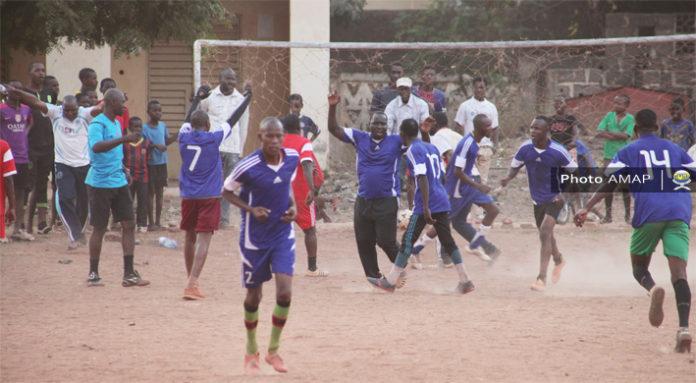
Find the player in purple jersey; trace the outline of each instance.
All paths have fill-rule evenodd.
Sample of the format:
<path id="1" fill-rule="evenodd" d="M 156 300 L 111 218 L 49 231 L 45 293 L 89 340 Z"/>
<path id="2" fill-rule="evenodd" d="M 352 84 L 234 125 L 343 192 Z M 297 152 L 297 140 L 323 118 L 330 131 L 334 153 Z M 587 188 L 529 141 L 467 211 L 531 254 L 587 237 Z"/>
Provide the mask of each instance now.
<path id="1" fill-rule="evenodd" d="M 190 300 L 198 300 L 206 298 L 199 290 L 198 280 L 207 257 L 208 250 L 214 231 L 218 229 L 221 214 L 220 199 L 223 184 L 222 173 L 222 164 L 219 149 L 219 145 L 229 134 L 246 109 L 251 99 L 251 84 L 247 81 L 245 88 L 244 100 L 221 129 L 210 132 L 210 120 L 206 112 L 194 109 L 198 106 L 193 103 L 187 116 L 191 119 L 182 125 L 178 137 L 182 163 L 179 179 L 179 186 L 182 199 L 182 216 L 180 228 L 186 232 L 184 249 L 185 263 L 188 279 L 183 298 Z"/>
<path id="2" fill-rule="evenodd" d="M 658 129 L 656 113 L 646 108 L 637 113 L 635 130 L 639 139 L 619 150 L 604 174 L 611 177 L 601 186 L 585 207 L 575 215 L 576 226 L 582 226 L 590 209 L 613 192 L 617 185 L 617 176 L 640 176 L 628 183 L 635 200 L 632 224 L 633 228 L 630 245 L 631 262 L 634 277 L 650 294 L 649 322 L 656 327 L 660 327 L 664 317 L 662 306 L 665 294 L 664 288 L 657 286 L 648 270 L 652 255 L 660 239 L 669 265 L 671 280 L 674 289 L 679 320 L 679 328 L 676 335 L 675 352 L 690 352 L 692 339 L 688 328 L 691 294 L 686 271 L 689 246 L 689 226 L 692 210 L 691 197 L 687 184 L 696 171 L 696 164 L 678 144 L 654 136 Z M 642 174 L 650 175 L 650 180 L 646 181 Z"/>
<path id="3" fill-rule="evenodd" d="M 499 211 L 493 199 L 489 194 L 493 189 L 489 186 L 475 181 L 472 172 L 479 150 L 479 144 L 484 137 L 489 137 L 492 132 L 492 121 L 484 114 L 478 114 L 473 119 L 474 131 L 466 135 L 458 144 L 454 152 L 453 159 L 447 169 L 446 186 L 452 208 L 450 215 L 453 227 L 470 242 L 469 249 L 473 251 L 479 247 L 483 248 L 485 252 L 481 258 L 489 261 L 499 256 L 501 251 L 487 241 L 485 237 L 488 233 Z M 482 207 L 486 213 L 477 231 L 471 237 L 472 227 L 466 220 L 472 204 L 476 204 Z"/>
<path id="4" fill-rule="evenodd" d="M 526 166 L 530 193 L 534 204 L 534 213 L 536 225 L 539 230 L 541 244 L 540 257 L 540 270 L 535 282 L 530 288 L 535 291 L 544 291 L 546 284 L 546 276 L 550 259 L 553 255 L 554 265 L 551 282 L 556 283 L 560 280 L 561 271 L 565 264 L 565 260 L 559 252 L 553 232 L 554 227 L 564 202 L 562 196 L 559 192 L 552 189 L 552 178 L 563 168 L 574 171 L 577 166 L 563 146 L 549 138 L 550 120 L 544 116 L 538 116 L 533 120 L 530 128 L 531 134 L 531 139 L 522 144 L 513 159 L 507 176 L 501 180 L 501 184 L 504 188 L 519 172 L 522 166 Z"/>
<path id="5" fill-rule="evenodd" d="M 292 222 L 296 217 L 296 210 L 291 186 L 299 161 L 298 151 L 282 147 L 284 136 L 282 123 L 276 118 L 268 117 L 261 122 L 259 137 L 263 147 L 240 161 L 224 183 L 223 198 L 241 209 L 242 221 L 240 232 L 240 256 L 242 263 L 242 284 L 247 290 L 244 302 L 244 319 L 246 330 L 246 352 L 244 362 L 245 373 L 256 374 L 260 373 L 258 346 L 256 340 L 256 329 L 258 322 L 258 307 L 261 301 L 263 284 L 275 274 L 276 284 L 276 303 L 272 318 L 273 324 L 266 362 L 279 372 L 288 372 L 287 368 L 278 354 L 281 333 L 288 317 L 291 300 L 292 277 L 294 272 L 295 250 L 295 236 Z"/>
<path id="6" fill-rule="evenodd" d="M 468 277 L 465 270 L 460 252 L 451 234 L 448 217 L 450 206 L 446 191 L 442 182 L 444 176 L 445 168 L 438 150 L 434 145 L 421 141 L 418 137 L 419 130 L 418 123 L 412 119 L 407 119 L 400 125 L 400 135 L 404 145 L 408 147 L 406 155 L 410 172 L 417 180 L 415 202 L 412 215 L 407 228 L 402 238 L 401 248 L 390 273 L 387 277 L 379 278 L 368 277 L 368 281 L 377 287 L 392 292 L 403 285 L 405 274 L 404 268 L 412 251 L 414 238 L 418 238 L 426 223 L 434 226 L 442 245 L 442 252 L 449 255 L 452 259 L 459 277 L 459 283 L 455 291 L 464 294 L 474 291 L 475 287 Z M 429 128 L 422 131 L 422 137 L 428 137 Z"/>

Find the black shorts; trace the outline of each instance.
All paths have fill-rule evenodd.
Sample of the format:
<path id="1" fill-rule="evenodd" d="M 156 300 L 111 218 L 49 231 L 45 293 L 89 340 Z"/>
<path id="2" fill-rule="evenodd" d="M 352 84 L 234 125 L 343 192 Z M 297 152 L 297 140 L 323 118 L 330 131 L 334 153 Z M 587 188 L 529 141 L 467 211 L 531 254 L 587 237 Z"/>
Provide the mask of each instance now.
<path id="1" fill-rule="evenodd" d="M 432 213 L 431 216 L 435 221 L 434 227 L 441 244 L 443 251 L 451 255 L 453 251 L 458 249 L 454 239 L 451 234 L 449 216 L 449 211 Z M 411 254 L 413 249 L 414 244 L 419 237 L 426 224 L 424 215 L 415 215 L 414 213 L 411 217 L 407 228 L 402 237 L 400 248 L 400 252 L 406 254 Z"/>
<path id="2" fill-rule="evenodd" d="M 558 203 L 554 202 L 548 202 L 540 205 L 534 205 L 534 214 L 537 228 L 541 227 L 545 214 L 557 220 L 560 213 L 563 207 L 563 202 Z"/>
<path id="3" fill-rule="evenodd" d="M 32 188 L 33 185 L 32 180 L 32 174 L 30 164 L 26 163 L 27 164 L 15 164 L 17 172 L 14 176 L 14 187 L 15 193 L 23 192 Z"/>
<path id="4" fill-rule="evenodd" d="M 113 222 L 134 221 L 133 204 L 131 194 L 128 185 L 118 188 L 95 188 L 88 185 L 88 192 L 90 212 L 90 224 L 97 229 L 103 229 L 107 228 L 110 213 L 113 214 Z"/>
<path id="5" fill-rule="evenodd" d="M 167 164 L 152 165 L 148 165 L 148 182 L 151 188 L 162 188 L 167 186 L 168 175 L 167 170 Z"/>

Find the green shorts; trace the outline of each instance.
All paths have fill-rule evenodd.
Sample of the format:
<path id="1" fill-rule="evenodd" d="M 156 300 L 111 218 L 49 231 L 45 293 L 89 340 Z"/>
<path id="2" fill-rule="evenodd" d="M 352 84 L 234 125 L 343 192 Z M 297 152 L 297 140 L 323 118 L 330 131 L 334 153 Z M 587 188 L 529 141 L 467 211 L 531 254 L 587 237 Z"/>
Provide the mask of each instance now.
<path id="1" fill-rule="evenodd" d="M 633 229 L 630 245 L 630 252 L 632 255 L 647 256 L 651 256 L 661 238 L 663 242 L 664 255 L 668 257 L 676 257 L 688 262 L 689 233 L 689 227 L 683 220 L 671 220 L 670 221 L 654 222 L 646 223 L 639 227 Z"/>

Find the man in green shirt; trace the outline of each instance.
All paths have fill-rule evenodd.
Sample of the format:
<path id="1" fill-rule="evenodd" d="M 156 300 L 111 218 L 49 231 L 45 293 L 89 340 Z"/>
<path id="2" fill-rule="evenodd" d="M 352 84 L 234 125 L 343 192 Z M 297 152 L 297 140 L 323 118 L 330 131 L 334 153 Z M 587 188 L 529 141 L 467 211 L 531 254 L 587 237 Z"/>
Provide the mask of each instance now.
<path id="1" fill-rule="evenodd" d="M 630 97 L 625 94 L 619 94 L 614 98 L 612 107 L 613 111 L 609 112 L 599 124 L 597 137 L 605 140 L 603 157 L 605 169 L 620 149 L 629 144 L 634 128 L 634 116 L 625 112 L 630 104 Z M 630 224 L 630 195 L 625 185 L 621 185 L 619 188 L 623 195 L 625 211 L 625 221 Z M 612 208 L 613 196 L 609 195 L 605 200 L 606 214 L 601 223 L 608 223 L 612 222 Z"/>

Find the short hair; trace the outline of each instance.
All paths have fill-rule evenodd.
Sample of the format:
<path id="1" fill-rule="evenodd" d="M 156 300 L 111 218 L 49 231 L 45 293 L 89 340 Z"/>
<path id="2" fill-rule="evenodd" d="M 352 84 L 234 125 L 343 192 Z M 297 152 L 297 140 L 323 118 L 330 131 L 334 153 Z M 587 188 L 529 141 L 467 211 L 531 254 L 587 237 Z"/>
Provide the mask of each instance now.
<path id="1" fill-rule="evenodd" d="M 483 84 L 487 86 L 488 84 L 486 78 L 482 76 L 477 76 L 472 79 L 472 84 L 477 84 L 475 83 L 483 82 Z"/>
<path id="2" fill-rule="evenodd" d="M 657 128 L 657 115 L 653 110 L 649 109 L 643 109 L 638 112 L 635 116 L 636 127 L 640 130 L 645 131 L 649 130 L 653 130 Z"/>
<path id="3" fill-rule="evenodd" d="M 77 103 L 77 97 L 74 95 L 67 95 L 63 98 L 63 102 L 64 104 Z"/>
<path id="4" fill-rule="evenodd" d="M 300 120 L 298 116 L 293 114 L 289 114 L 282 119 L 283 127 L 286 131 L 291 132 L 297 132 L 301 130 L 300 124 Z"/>
<path id="5" fill-rule="evenodd" d="M 283 125 L 281 121 L 277 118 L 275 117 L 266 117 L 261 121 L 260 126 L 260 131 L 264 131 L 268 129 L 271 124 L 277 125 L 281 130 L 283 129 Z"/>
<path id="6" fill-rule="evenodd" d="M 435 66 L 430 64 L 426 64 L 422 69 L 421 73 L 423 73 L 427 70 L 432 70 L 437 73 L 437 70 Z"/>
<path id="7" fill-rule="evenodd" d="M 535 120 L 540 120 L 544 121 L 547 126 L 550 127 L 551 125 L 551 119 L 546 116 L 542 115 L 539 115 L 535 117 Z"/>
<path id="8" fill-rule="evenodd" d="M 78 102 L 82 99 L 87 98 L 89 97 L 87 93 L 79 92 L 76 94 L 75 95 L 76 99 Z"/>
<path id="9" fill-rule="evenodd" d="M 147 109 L 145 110 L 150 110 L 152 106 L 156 105 L 160 105 L 161 107 L 161 103 L 157 100 L 150 100 L 147 105 Z"/>
<path id="10" fill-rule="evenodd" d="M 481 121 L 485 119 L 489 119 L 487 115 L 482 113 L 481 113 L 479 114 L 478 114 L 474 117 L 473 122 L 474 127 L 478 125 Z"/>
<path id="11" fill-rule="evenodd" d="M 389 66 L 391 67 L 394 66 L 398 66 L 403 68 L 403 65 L 398 61 L 394 61 L 396 62 L 392 62 Z"/>
<path id="12" fill-rule="evenodd" d="M 675 104 L 680 106 L 680 107 L 684 108 L 685 104 L 684 100 L 682 98 L 678 97 L 671 101 L 671 104 Z"/>
<path id="13" fill-rule="evenodd" d="M 134 116 L 129 119 L 129 126 L 132 126 L 134 122 L 140 122 L 142 125 L 142 120 L 141 118 L 137 116 Z"/>
<path id="14" fill-rule="evenodd" d="M 416 137 L 418 134 L 419 130 L 419 126 L 417 121 L 409 118 L 403 121 L 400 126 L 400 131 L 406 135 L 408 137 Z"/>
<path id="15" fill-rule="evenodd" d="M 31 72 L 36 64 L 39 64 L 44 65 L 44 63 L 40 61 L 32 61 L 29 65 L 28 69 L 30 73 Z"/>
<path id="16" fill-rule="evenodd" d="M 448 127 L 448 120 L 447 116 L 445 112 L 435 112 L 433 113 L 433 117 L 435 120 L 438 128 Z"/>
<path id="17" fill-rule="evenodd" d="M 209 122 L 209 118 L 208 114 L 204 111 L 200 109 L 198 109 L 192 113 L 190 122 L 192 127 L 197 130 L 199 130 L 206 127 L 207 123 Z"/>
<path id="18" fill-rule="evenodd" d="M 100 90 L 103 87 L 106 82 L 113 82 L 116 87 L 116 83 L 114 79 L 109 77 L 102 79 L 100 83 Z"/>
<path id="19" fill-rule="evenodd" d="M 303 99 L 301 95 L 297 93 L 292 93 L 288 98 L 288 102 L 290 103 L 295 100 L 299 101 L 299 102 L 303 103 Z"/>
<path id="20" fill-rule="evenodd" d="M 58 81 L 57 80 L 57 78 L 55 76 L 51 75 L 47 75 L 46 77 L 45 75 L 44 82 L 54 80 Z"/>
<path id="21" fill-rule="evenodd" d="M 385 112 L 381 111 L 376 111 L 374 112 L 373 112 L 370 118 L 370 122 L 377 116 L 382 116 L 386 119 L 388 120 L 388 117 Z"/>
<path id="22" fill-rule="evenodd" d="M 96 73 L 96 71 L 91 68 L 86 67 L 86 68 L 81 69 L 78 74 L 79 80 L 82 81 L 91 73 L 97 74 Z"/>
<path id="23" fill-rule="evenodd" d="M 627 106 L 630 105 L 630 96 L 624 93 L 622 93 L 615 96 L 618 97 L 623 98 L 625 101 Z"/>

